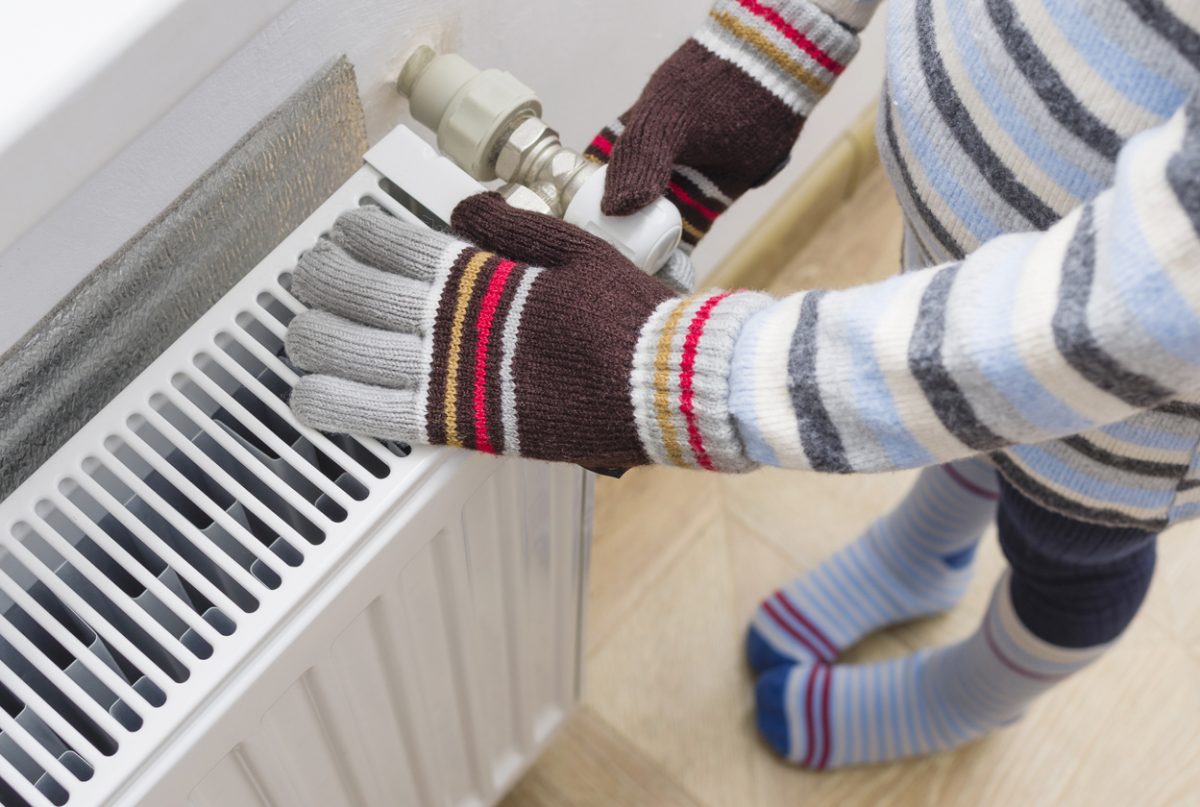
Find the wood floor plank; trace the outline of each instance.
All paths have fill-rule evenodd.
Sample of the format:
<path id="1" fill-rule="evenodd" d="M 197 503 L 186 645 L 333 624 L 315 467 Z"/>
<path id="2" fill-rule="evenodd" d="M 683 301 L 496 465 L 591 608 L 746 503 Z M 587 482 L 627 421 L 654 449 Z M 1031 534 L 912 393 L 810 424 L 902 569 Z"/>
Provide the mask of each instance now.
<path id="1" fill-rule="evenodd" d="M 593 546 L 591 551 L 586 654 L 590 655 L 600 647 L 625 615 L 644 594 L 646 589 L 698 533 L 697 526 L 717 518 L 714 475 L 674 468 L 652 467 L 633 469 L 620 479 L 600 478 L 597 483 Z"/>
<path id="2" fill-rule="evenodd" d="M 719 522 L 710 523 L 664 575 L 590 662 L 584 699 L 622 733 L 646 751 L 673 777 L 684 782 L 707 805 L 737 804 L 752 788 L 750 756 L 765 752 L 752 737 L 751 717 L 752 695 L 750 675 L 739 660 L 744 614 L 734 611 L 737 600 L 734 568 L 743 565 L 731 557 L 731 548 L 743 555 L 756 549 L 767 553 L 767 559 L 753 561 L 753 568 L 777 568 L 781 561 L 772 548 L 747 540 L 732 548 Z"/>
<path id="3" fill-rule="evenodd" d="M 584 707 L 577 712 L 545 755 L 502 802 L 501 807 L 688 807 L 703 807 L 700 803 L 650 759 L 610 726 L 591 709 Z"/>
<path id="4" fill-rule="evenodd" d="M 895 274 L 899 266 L 902 226 L 900 214 L 883 171 L 877 170 L 863 182 L 856 194 L 839 213 L 832 217 L 823 229 L 779 274 L 768 286 L 768 290 L 776 294 L 784 294 L 807 288 L 843 288 L 883 279 Z"/>

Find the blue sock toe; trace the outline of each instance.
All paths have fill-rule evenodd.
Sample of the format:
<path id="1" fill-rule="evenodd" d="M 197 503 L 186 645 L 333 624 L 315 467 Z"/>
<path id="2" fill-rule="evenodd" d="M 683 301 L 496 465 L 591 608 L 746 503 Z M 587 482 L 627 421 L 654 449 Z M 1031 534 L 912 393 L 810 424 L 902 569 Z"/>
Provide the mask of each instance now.
<path id="1" fill-rule="evenodd" d="M 774 750 L 786 758 L 790 750 L 785 699 L 788 680 L 795 666 L 776 666 L 767 670 L 757 678 L 755 689 L 756 711 L 756 724 L 763 737 Z"/>
<path id="2" fill-rule="evenodd" d="M 756 726 L 767 744 L 787 761 L 810 770 L 827 770 L 868 763 L 884 762 L 955 748 L 1012 721 L 1032 702 L 1072 672 L 1082 669 L 1101 655 L 1112 643 L 1082 648 L 1056 647 L 1035 636 L 1015 615 L 1007 574 L 998 584 L 980 630 L 960 642 L 870 664 L 799 664 L 768 669 L 758 677 L 755 689 Z"/>
<path id="3" fill-rule="evenodd" d="M 788 666 L 796 664 L 798 660 L 780 653 L 766 640 L 755 626 L 752 624 L 747 628 L 745 646 L 746 659 L 749 665 L 756 674 L 762 673 L 770 669 L 781 666 Z"/>

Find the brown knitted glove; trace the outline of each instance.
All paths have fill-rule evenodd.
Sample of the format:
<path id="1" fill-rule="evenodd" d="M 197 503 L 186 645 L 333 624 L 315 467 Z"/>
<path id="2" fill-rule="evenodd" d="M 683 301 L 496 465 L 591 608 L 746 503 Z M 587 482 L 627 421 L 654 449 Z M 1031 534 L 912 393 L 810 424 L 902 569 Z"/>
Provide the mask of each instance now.
<path id="1" fill-rule="evenodd" d="M 713 292 L 690 298 L 675 297 L 662 284 L 638 270 L 608 244 L 561 220 L 508 207 L 499 195 L 488 192 L 463 201 L 453 213 L 453 226 L 482 247 L 403 223 L 378 208 L 363 208 L 341 216 L 330 237 L 304 255 L 293 276 L 292 293 L 315 309 L 299 314 L 288 327 L 287 350 L 294 364 L 315 374 L 299 378 L 290 403 L 299 420 L 318 429 L 576 463 L 590 467 L 623 468 L 655 461 L 720 470 L 748 469 L 728 408 L 728 376 L 734 341 L 743 321 L 770 299 L 761 294 Z"/>
<path id="2" fill-rule="evenodd" d="M 615 216 L 633 213 L 665 193 L 679 209 L 684 220 L 684 242 L 693 246 L 705 235 L 718 215 L 747 190 L 765 182 L 782 168 L 808 114 L 857 51 L 857 36 L 807 0 L 717 0 L 704 26 L 659 67 L 632 108 L 593 139 L 585 154 L 600 162 L 610 161 L 602 210 Z"/>

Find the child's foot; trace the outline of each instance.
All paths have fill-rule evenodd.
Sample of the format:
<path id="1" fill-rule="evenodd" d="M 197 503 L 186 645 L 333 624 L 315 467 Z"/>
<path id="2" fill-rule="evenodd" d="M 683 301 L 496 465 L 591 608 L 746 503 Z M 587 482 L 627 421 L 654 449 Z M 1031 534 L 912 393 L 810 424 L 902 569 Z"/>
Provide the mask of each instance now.
<path id="1" fill-rule="evenodd" d="M 756 686 L 757 725 L 766 740 L 780 754 L 803 767 L 821 769 L 887 761 L 949 749 L 965 743 L 1018 718 L 1035 697 L 1098 657 L 1108 645 L 1082 649 L 1059 648 L 1042 641 L 1021 625 L 1010 603 L 1007 574 L 1000 582 L 979 632 L 962 642 L 873 665 L 796 665 L 770 669 L 760 677 Z"/>
<path id="2" fill-rule="evenodd" d="M 753 618 L 747 634 L 747 659 L 756 673 L 783 664 L 830 662 L 865 635 L 887 625 L 940 612 L 957 602 L 969 582 L 974 551 L 982 532 L 994 517 L 998 494 L 995 470 L 982 460 L 970 460 L 924 470 L 910 494 L 890 513 L 877 521 L 859 539 L 837 552 L 816 569 L 792 581 L 761 603 Z"/>

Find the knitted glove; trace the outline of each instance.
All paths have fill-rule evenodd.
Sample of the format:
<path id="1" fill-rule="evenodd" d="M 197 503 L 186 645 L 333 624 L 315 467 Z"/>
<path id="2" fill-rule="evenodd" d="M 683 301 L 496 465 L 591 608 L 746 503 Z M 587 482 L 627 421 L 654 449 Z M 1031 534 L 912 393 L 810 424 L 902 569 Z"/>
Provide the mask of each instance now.
<path id="1" fill-rule="evenodd" d="M 857 36 L 807 0 L 717 0 L 702 28 L 657 69 L 633 107 L 598 135 L 584 153 L 600 162 L 611 160 L 601 210 L 610 215 L 626 215 L 638 210 L 665 193 L 679 209 L 684 221 L 684 243 L 694 246 L 729 205 L 749 189 L 764 183 L 782 168 L 808 114 L 857 51 Z"/>
<path id="2" fill-rule="evenodd" d="M 688 252 L 681 248 L 676 248 L 654 275 L 672 291 L 681 294 L 687 294 L 694 290 L 696 283 L 695 271 Z"/>
<path id="3" fill-rule="evenodd" d="M 290 400 L 295 415 L 311 428 L 610 468 L 662 462 L 719 470 L 749 469 L 728 409 L 728 376 L 735 337 L 743 321 L 769 301 L 765 294 L 720 292 L 682 299 L 636 268 L 608 244 L 560 220 L 510 207 L 495 193 L 467 198 L 453 213 L 453 228 L 484 247 L 400 222 L 382 210 L 366 207 L 341 216 L 327 239 L 303 256 L 293 276 L 292 293 L 314 309 L 299 314 L 289 326 L 286 345 L 292 362 L 313 374 L 300 377 Z"/>

